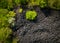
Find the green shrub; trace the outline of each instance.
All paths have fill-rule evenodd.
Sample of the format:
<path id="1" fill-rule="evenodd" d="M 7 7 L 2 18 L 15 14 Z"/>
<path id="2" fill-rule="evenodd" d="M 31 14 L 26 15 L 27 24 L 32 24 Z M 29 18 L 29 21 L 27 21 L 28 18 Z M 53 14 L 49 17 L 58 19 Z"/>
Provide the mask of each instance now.
<path id="1" fill-rule="evenodd" d="M 8 11 L 7 9 L 0 9 L 0 41 L 1 43 L 5 43 L 6 42 L 7 43 L 8 41 L 7 40 L 10 40 L 6 38 L 9 38 L 9 35 L 12 34 L 12 30 L 9 27 L 10 26 L 10 23 L 14 22 L 14 19 L 11 20 L 11 18 L 13 18 L 15 15 L 14 11 Z M 7 40 L 6 40 L 7 39 Z"/>
<path id="2" fill-rule="evenodd" d="M 17 6 L 18 5 L 20 4 L 20 0 L 14 0 L 14 2 Z"/>
<path id="3" fill-rule="evenodd" d="M 28 2 L 28 6 L 32 6 L 39 5 L 39 0 L 28 0 L 29 4 Z"/>
<path id="4" fill-rule="evenodd" d="M 53 0 L 48 0 L 48 6 L 51 8 L 56 9 L 60 9 L 60 0 L 55 0 L 51 1 Z"/>
<path id="5" fill-rule="evenodd" d="M 11 0 L 0 0 L 0 8 L 4 8 L 8 9 L 13 8 L 13 1 Z"/>
<path id="6" fill-rule="evenodd" d="M 42 8 L 47 6 L 46 0 L 29 0 L 29 6 L 40 6 Z"/>
<path id="7" fill-rule="evenodd" d="M 6 9 L 0 9 L 0 14 L 3 14 L 4 15 L 8 13 L 8 10 Z"/>
<path id="8" fill-rule="evenodd" d="M 16 13 L 13 11 L 9 11 L 6 9 L 0 9 L 0 28 L 3 27 L 10 26 L 8 25 L 14 21 L 14 19 L 13 17 L 14 17 Z M 13 19 L 11 19 L 12 17 Z"/>
<path id="9" fill-rule="evenodd" d="M 12 32 L 12 30 L 11 29 L 7 27 L 2 27 L 4 28 L 0 28 L 0 42 L 5 41 L 6 41 L 6 40 Z"/>
<path id="10" fill-rule="evenodd" d="M 6 9 L 0 9 L 0 28 L 3 27 L 10 25 L 9 24 L 7 21 L 8 19 L 6 16 L 6 15 L 8 12 L 8 10 Z"/>
<path id="11" fill-rule="evenodd" d="M 27 0 L 0 0 L 0 8 L 5 8 L 10 10 L 14 7 L 12 6 L 17 6 L 21 5 L 26 4 Z"/>
<path id="12" fill-rule="evenodd" d="M 14 3 L 17 5 L 22 5 L 27 3 L 27 0 L 14 0 Z"/>
<path id="13" fill-rule="evenodd" d="M 10 10 L 12 7 L 13 9 L 13 3 L 14 5 L 13 0 L 7 0 L 8 6 L 7 8 Z"/>
<path id="14" fill-rule="evenodd" d="M 45 0 L 40 0 L 39 4 L 41 8 L 43 8 L 47 6 L 47 1 Z"/>
<path id="15" fill-rule="evenodd" d="M 14 17 L 16 13 L 13 11 L 8 11 L 10 12 L 6 15 L 9 17 Z"/>
<path id="16" fill-rule="evenodd" d="M 0 0 L 0 8 L 3 8 L 1 7 L 6 8 L 7 7 L 7 3 L 6 0 Z"/>
<path id="17" fill-rule="evenodd" d="M 21 0 L 20 3 L 22 4 L 26 4 L 27 2 L 27 0 Z"/>
<path id="18" fill-rule="evenodd" d="M 8 19 L 8 23 L 12 25 L 13 27 L 15 24 L 15 18 L 14 18 L 16 14 L 14 11 L 9 11 L 9 13 L 7 15 Z"/>
<path id="19" fill-rule="evenodd" d="M 35 20 L 35 19 L 37 15 L 36 11 L 27 11 L 26 14 L 26 19 L 29 20 Z"/>
<path id="20" fill-rule="evenodd" d="M 21 9 L 20 7 L 18 10 L 18 13 L 22 13 L 23 11 L 22 7 Z"/>

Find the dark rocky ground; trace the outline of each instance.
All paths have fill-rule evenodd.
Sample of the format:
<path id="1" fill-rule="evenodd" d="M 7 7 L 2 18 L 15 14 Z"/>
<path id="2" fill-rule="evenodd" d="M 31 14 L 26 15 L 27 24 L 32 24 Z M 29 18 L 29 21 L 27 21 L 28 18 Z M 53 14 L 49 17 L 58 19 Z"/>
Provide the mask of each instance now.
<path id="1" fill-rule="evenodd" d="M 34 21 L 30 21 L 25 19 L 25 14 L 26 10 L 27 10 L 29 9 L 24 9 L 23 13 L 21 14 L 20 14 L 16 12 L 17 13 L 16 18 L 16 29 L 15 34 L 19 39 L 18 43 L 60 43 L 60 11 L 52 10 L 48 9 L 50 10 L 43 9 L 45 10 L 42 10 L 37 7 L 35 9 L 38 14 L 37 19 Z"/>

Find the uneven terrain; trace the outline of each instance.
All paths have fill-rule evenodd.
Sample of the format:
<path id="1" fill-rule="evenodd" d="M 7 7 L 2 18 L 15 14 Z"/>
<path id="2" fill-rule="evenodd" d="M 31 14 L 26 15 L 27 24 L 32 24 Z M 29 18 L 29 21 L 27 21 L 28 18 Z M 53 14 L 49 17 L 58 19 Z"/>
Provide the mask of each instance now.
<path id="1" fill-rule="evenodd" d="M 60 43 L 60 11 L 54 10 L 49 10 L 51 9 L 45 10 L 47 9 L 41 10 L 40 8 L 37 7 L 33 9 L 38 13 L 37 19 L 34 21 L 30 21 L 25 19 L 25 14 L 27 10 L 30 10 L 28 9 L 24 9 L 22 13 L 21 14 L 17 12 L 15 13 L 17 13 L 16 16 L 16 29 L 15 34 L 19 39 L 18 43 Z"/>

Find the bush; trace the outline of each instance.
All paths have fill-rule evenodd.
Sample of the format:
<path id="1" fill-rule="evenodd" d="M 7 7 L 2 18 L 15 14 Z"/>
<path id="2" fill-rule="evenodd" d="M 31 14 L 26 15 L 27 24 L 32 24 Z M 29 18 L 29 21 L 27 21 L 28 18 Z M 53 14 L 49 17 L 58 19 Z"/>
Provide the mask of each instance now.
<path id="1" fill-rule="evenodd" d="M 12 30 L 9 28 L 10 24 L 11 23 L 14 21 L 10 19 L 13 18 L 15 15 L 14 11 L 10 11 L 10 12 L 6 9 L 0 9 L 0 41 L 1 43 L 5 43 L 7 40 L 6 39 L 9 38 L 9 35 L 12 34 Z M 10 39 L 8 39 L 8 40 L 9 40 Z"/>
<path id="2" fill-rule="evenodd" d="M 51 8 L 56 9 L 60 9 L 60 0 L 55 0 L 51 1 L 53 0 L 48 0 L 48 6 Z"/>
<path id="3" fill-rule="evenodd" d="M 14 0 L 14 3 L 17 5 L 23 5 L 27 3 L 27 0 Z"/>
<path id="4" fill-rule="evenodd" d="M 47 1 L 45 0 L 29 0 L 29 6 L 40 6 L 42 8 L 47 6 Z"/>
<path id="5" fill-rule="evenodd" d="M 11 10 L 9 9 L 13 8 L 13 1 L 11 0 L 0 0 L 0 8 L 5 8 Z"/>
<path id="6" fill-rule="evenodd" d="M 20 3 L 23 5 L 27 3 L 29 1 L 25 0 L 21 0 Z"/>
<path id="7" fill-rule="evenodd" d="M 26 19 L 29 20 L 35 20 L 35 19 L 37 15 L 36 11 L 27 11 L 26 14 Z"/>
<path id="8" fill-rule="evenodd" d="M 8 11 L 10 12 L 6 15 L 9 17 L 14 17 L 16 13 L 13 11 Z"/>
<path id="9" fill-rule="evenodd" d="M 0 8 L 3 8 L 11 10 L 13 7 L 13 6 L 17 6 L 26 4 L 27 2 L 27 0 L 0 0 Z"/>
<path id="10" fill-rule="evenodd" d="M 12 30 L 11 29 L 7 27 L 2 27 L 4 28 L 0 28 L 0 42 L 5 41 L 6 41 L 6 40 L 12 32 Z"/>
<path id="11" fill-rule="evenodd" d="M 8 12 L 8 10 L 6 9 L 0 9 L 0 28 L 3 27 L 10 25 L 9 24 L 7 21 L 8 19 L 6 16 Z"/>
<path id="12" fill-rule="evenodd" d="M 22 13 L 23 11 L 23 9 L 21 8 L 17 10 L 19 11 L 17 12 Z"/>
<path id="13" fill-rule="evenodd" d="M 47 1 L 45 0 L 40 0 L 39 4 L 41 8 L 43 8 L 47 6 Z"/>
<path id="14" fill-rule="evenodd" d="M 1 24 L 0 28 L 3 27 L 9 26 L 9 24 L 13 22 L 14 18 L 12 21 L 11 18 L 13 18 L 15 15 L 14 11 L 9 11 L 6 9 L 0 9 L 0 26 Z"/>
<path id="15" fill-rule="evenodd" d="M 16 5 L 19 5 L 20 4 L 20 0 L 13 0 Z"/>

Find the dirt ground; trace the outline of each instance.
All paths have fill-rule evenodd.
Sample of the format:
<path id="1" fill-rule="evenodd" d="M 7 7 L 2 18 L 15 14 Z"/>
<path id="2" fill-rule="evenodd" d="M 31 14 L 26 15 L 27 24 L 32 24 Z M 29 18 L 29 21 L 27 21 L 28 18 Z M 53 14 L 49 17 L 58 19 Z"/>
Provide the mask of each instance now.
<path id="1" fill-rule="evenodd" d="M 16 12 L 17 13 L 16 18 L 16 29 L 15 34 L 19 39 L 18 43 L 60 43 L 60 11 L 54 10 L 49 10 L 51 9 L 47 10 L 45 9 L 41 10 L 41 9 L 37 7 L 33 9 L 35 9 L 35 10 L 38 14 L 37 19 L 33 21 L 26 20 L 25 18 L 25 14 L 28 9 L 24 9 L 22 14 L 20 14 Z"/>

